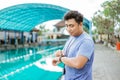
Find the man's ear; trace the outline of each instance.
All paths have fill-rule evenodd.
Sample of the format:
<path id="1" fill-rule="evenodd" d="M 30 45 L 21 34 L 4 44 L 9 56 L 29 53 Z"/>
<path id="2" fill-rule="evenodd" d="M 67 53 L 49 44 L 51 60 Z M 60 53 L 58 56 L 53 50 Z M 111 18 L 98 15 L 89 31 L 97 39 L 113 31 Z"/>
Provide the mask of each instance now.
<path id="1" fill-rule="evenodd" d="M 80 21 L 79 26 L 82 26 L 84 24 L 81 22 Z"/>
<path id="2" fill-rule="evenodd" d="M 80 26 L 84 25 L 82 24 L 84 23 L 80 22 Z"/>

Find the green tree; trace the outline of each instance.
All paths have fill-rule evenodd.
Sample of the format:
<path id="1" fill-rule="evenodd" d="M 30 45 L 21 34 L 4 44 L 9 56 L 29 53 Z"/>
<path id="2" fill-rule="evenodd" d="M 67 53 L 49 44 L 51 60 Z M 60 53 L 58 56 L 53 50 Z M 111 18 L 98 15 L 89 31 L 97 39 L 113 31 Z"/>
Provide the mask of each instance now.
<path id="1" fill-rule="evenodd" d="M 111 28 L 112 30 L 113 28 L 112 27 L 114 27 L 118 25 L 119 27 L 120 25 L 120 0 L 110 0 L 112 1 L 107 1 L 102 4 L 103 10 L 104 8 L 103 12 L 106 18 L 110 19 L 111 21 L 112 19 L 112 24 L 110 25 L 112 25 Z M 119 32 L 119 31 L 118 30 L 118 32 Z M 118 36 L 118 38 L 119 38 L 119 37 Z"/>
<path id="2" fill-rule="evenodd" d="M 44 34 L 42 33 L 45 32 L 49 31 L 49 29 L 45 29 L 45 25 L 40 25 L 39 27 L 40 31 L 37 33 L 40 35 Z"/>
<path id="3" fill-rule="evenodd" d="M 103 12 L 106 18 L 107 18 L 113 21 L 113 25 L 112 23 L 113 27 L 117 25 L 120 21 L 120 0 L 113 0 L 111 1 L 107 1 L 102 4 L 103 10 L 104 8 Z"/>
<path id="4" fill-rule="evenodd" d="M 112 24 L 114 23 L 109 19 L 105 17 L 104 16 L 101 12 L 102 11 L 97 11 L 99 12 L 95 14 L 97 15 L 94 15 L 93 19 L 92 17 L 93 25 L 96 26 L 97 30 L 97 32 L 101 37 L 101 41 L 102 39 L 102 35 L 104 34 L 108 35 L 108 41 L 109 39 L 109 35 L 114 33 L 114 28 Z"/>
<path id="5" fill-rule="evenodd" d="M 104 27 L 102 23 L 102 16 L 99 14 L 97 13 L 93 16 L 92 21 L 94 26 L 96 26 L 96 31 L 100 36 L 101 42 L 102 40 L 102 34 L 104 34 Z"/>

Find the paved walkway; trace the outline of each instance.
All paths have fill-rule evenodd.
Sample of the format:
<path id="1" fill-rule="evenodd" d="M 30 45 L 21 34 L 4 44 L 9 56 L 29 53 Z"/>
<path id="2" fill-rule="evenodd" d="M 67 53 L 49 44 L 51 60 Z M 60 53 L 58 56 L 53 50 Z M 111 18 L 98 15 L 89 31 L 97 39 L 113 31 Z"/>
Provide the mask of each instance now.
<path id="1" fill-rule="evenodd" d="M 110 48 L 103 46 L 105 45 L 100 44 L 96 44 L 95 47 L 95 57 L 93 67 L 93 80 L 120 80 L 120 52 L 117 52 L 117 51 Z"/>

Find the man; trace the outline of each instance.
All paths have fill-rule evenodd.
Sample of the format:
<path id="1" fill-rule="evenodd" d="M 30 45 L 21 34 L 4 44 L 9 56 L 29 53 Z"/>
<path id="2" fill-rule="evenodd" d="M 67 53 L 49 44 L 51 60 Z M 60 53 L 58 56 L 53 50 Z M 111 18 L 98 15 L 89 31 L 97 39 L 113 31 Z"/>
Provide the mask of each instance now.
<path id="1" fill-rule="evenodd" d="M 69 32 L 70 36 L 69 40 L 67 41 L 64 47 L 63 51 L 58 50 L 57 52 L 56 50 L 55 56 L 57 56 L 53 59 L 52 63 L 53 65 L 57 65 L 60 61 L 61 62 L 65 64 L 65 74 L 64 79 L 67 80 L 92 80 L 92 66 L 94 55 L 94 43 L 92 39 L 88 34 L 84 32 L 83 28 L 82 24 L 83 26 L 83 15 L 77 11 L 69 11 L 64 17 L 64 19 L 67 31 Z"/>

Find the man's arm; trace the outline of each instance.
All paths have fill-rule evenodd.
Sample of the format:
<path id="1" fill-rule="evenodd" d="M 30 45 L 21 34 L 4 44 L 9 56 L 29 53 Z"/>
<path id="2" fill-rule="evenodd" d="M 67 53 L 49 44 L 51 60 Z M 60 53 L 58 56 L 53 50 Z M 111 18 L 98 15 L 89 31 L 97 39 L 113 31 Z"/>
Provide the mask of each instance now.
<path id="1" fill-rule="evenodd" d="M 79 56 L 72 58 L 65 57 L 61 57 L 61 61 L 66 65 L 70 67 L 72 67 L 78 69 L 83 68 L 86 63 L 87 63 L 88 59 L 87 57 L 80 55 Z"/>

